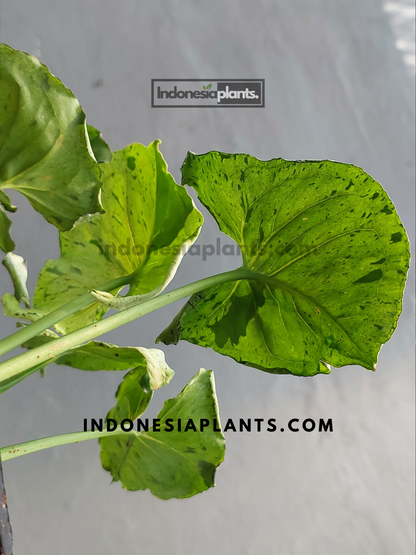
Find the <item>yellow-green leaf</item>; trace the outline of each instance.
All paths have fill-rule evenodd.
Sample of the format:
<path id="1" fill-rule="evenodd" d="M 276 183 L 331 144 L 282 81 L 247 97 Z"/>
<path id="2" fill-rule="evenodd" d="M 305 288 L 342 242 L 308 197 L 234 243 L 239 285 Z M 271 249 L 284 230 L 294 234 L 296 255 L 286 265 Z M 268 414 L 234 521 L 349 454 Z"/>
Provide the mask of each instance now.
<path id="1" fill-rule="evenodd" d="M 163 290 L 172 278 L 181 259 L 197 237 L 202 223 L 202 216 L 193 203 L 185 188 L 175 183 L 158 148 L 159 140 L 146 147 L 137 143 L 114 153 L 110 164 L 101 164 L 103 175 L 102 203 L 105 209 L 105 214 L 81 220 L 74 229 L 60 235 L 61 257 L 57 260 L 49 260 L 41 271 L 34 297 L 34 306 L 39 312 L 47 313 L 87 291 L 98 289 L 106 282 L 120 277 L 129 276 L 130 289 L 128 295 L 154 295 Z M 96 302 L 68 317 L 59 324 L 61 330 L 68 332 L 100 319 L 109 308 L 99 302 Z"/>
<path id="2" fill-rule="evenodd" d="M 374 370 L 379 350 L 395 329 L 402 305 L 402 296 L 409 263 L 409 246 L 407 237 L 393 204 L 381 186 L 357 166 L 329 161 L 288 161 L 281 159 L 261 161 L 249 155 L 211 152 L 204 155 L 189 154 L 182 168 L 183 182 L 195 188 L 201 201 L 215 217 L 221 230 L 237 242 L 243 254 L 244 267 L 258 274 L 252 278 L 228 283 L 194 295 L 168 328 L 160 335 L 159 340 L 169 344 L 184 339 L 233 357 L 239 362 L 273 373 L 289 373 L 306 376 L 329 371 L 329 366 L 359 365 Z"/>
<path id="3" fill-rule="evenodd" d="M 6 45 L 0 45 L 0 189 L 14 189 L 24 194 L 34 208 L 61 231 L 69 230 L 81 216 L 102 210 L 99 200 L 99 191 L 101 184 L 99 165 L 93 157 L 86 130 L 85 115 L 74 95 L 35 57 L 13 49 Z M 1 211 L 0 247 L 7 251 L 12 250 L 11 239 L 7 236 L 9 224 Z M 7 210 L 7 196 L 3 193 L 0 200 Z"/>
<path id="4" fill-rule="evenodd" d="M 214 478 L 216 469 L 223 460 L 225 451 L 225 440 L 219 428 L 220 424 L 214 381 L 212 372 L 201 369 L 190 381 L 176 398 L 166 401 L 157 418 L 158 422 L 157 431 L 154 426 L 147 432 L 134 432 L 128 436 L 116 435 L 100 439 L 102 466 L 111 473 L 114 481 L 120 480 L 124 488 L 131 490 L 140 490 L 149 489 L 156 496 L 163 499 L 190 497 L 215 485 Z M 124 419 L 135 420 L 141 411 L 136 410 L 137 401 L 131 402 L 117 393 L 118 402 L 115 408 L 109 413 L 108 418 L 113 418 L 119 423 Z M 195 429 L 191 427 L 185 431 L 190 419 Z M 207 425 L 201 429 L 201 419 Z M 179 421 L 181 428 L 179 432 Z"/>

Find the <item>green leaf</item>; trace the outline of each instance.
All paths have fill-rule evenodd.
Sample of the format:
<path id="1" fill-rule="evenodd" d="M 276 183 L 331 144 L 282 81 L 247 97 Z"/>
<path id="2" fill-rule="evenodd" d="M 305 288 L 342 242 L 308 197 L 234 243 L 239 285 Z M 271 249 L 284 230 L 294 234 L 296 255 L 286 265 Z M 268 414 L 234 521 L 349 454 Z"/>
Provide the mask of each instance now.
<path id="1" fill-rule="evenodd" d="M 0 249 L 7 253 L 13 251 L 15 247 L 15 244 L 10 235 L 10 230 L 12 223 L 5 212 L 5 211 L 12 212 L 16 212 L 17 207 L 13 205 L 10 198 L 4 191 L 0 190 Z M 1 128 L 0 131 L 1 134 Z"/>
<path id="2" fill-rule="evenodd" d="M 35 209 L 62 231 L 71 229 L 76 221 L 83 215 L 100 211 L 99 190 L 101 185 L 99 165 L 94 160 L 86 131 L 85 115 L 75 97 L 38 59 L 23 52 L 14 50 L 6 45 L 0 45 L 0 189 L 14 189 L 25 195 Z M 3 250 L 11 250 L 10 240 L 3 229 L 10 226 L 1 212 L 2 239 L 0 246 Z M 6 208 L 3 195 L 0 199 Z"/>
<path id="3" fill-rule="evenodd" d="M 87 124 L 87 129 L 90 142 L 95 158 L 99 162 L 110 163 L 112 158 L 111 150 L 108 144 L 104 140 L 100 131 L 99 131 L 90 125 Z"/>
<path id="4" fill-rule="evenodd" d="M 50 361 L 60 365 L 64 365 L 86 371 L 110 371 L 127 370 L 132 368 L 139 369 L 142 377 L 142 387 L 147 391 L 154 390 L 167 384 L 172 378 L 175 372 L 166 364 L 164 353 L 158 349 L 148 349 L 141 347 L 122 347 L 112 344 L 96 341 L 89 341 L 85 345 L 70 349 Z M 24 348 L 33 349 L 56 339 L 58 336 L 49 330 L 45 330 L 45 332 L 23 344 Z"/>
<path id="5" fill-rule="evenodd" d="M 0 204 L 0 249 L 7 253 L 13 251 L 16 246 L 10 235 L 10 228 L 12 224 L 11 220 L 7 216 L 2 206 Z"/>
<path id="6" fill-rule="evenodd" d="M 4 191 L 0 190 L 0 203 L 4 208 L 6 210 L 13 213 L 17 211 L 17 207 L 13 205 L 10 198 Z"/>
<path id="7" fill-rule="evenodd" d="M 107 415 L 106 421 L 111 419 L 121 423 L 123 419 L 128 418 L 135 419 L 145 412 L 153 396 L 153 390 L 148 390 L 143 388 L 141 382 L 143 378 L 143 373 L 140 368 L 135 368 L 127 373 L 124 377 L 116 393 L 117 402 L 116 406 L 111 409 Z"/>
<path id="8" fill-rule="evenodd" d="M 190 381 L 176 398 L 166 401 L 158 417 L 160 421 L 160 431 L 156 431 L 153 426 L 148 432 L 134 432 L 128 436 L 116 435 L 100 439 L 102 466 L 111 473 L 114 481 L 120 480 L 124 488 L 131 490 L 140 490 L 149 489 L 156 496 L 162 499 L 190 497 L 213 486 L 216 468 L 224 460 L 225 442 L 222 433 L 214 430 L 214 419 L 219 424 L 218 406 L 212 372 L 201 369 Z M 118 394 L 117 413 L 117 423 L 126 418 L 133 421 L 139 415 L 133 406 Z M 192 419 L 197 431 L 190 430 L 184 431 L 189 419 Z M 209 426 L 200 431 L 200 419 L 208 420 Z M 182 431 L 178 431 L 178 420 L 181 420 Z M 173 426 L 173 431 L 164 431 L 169 425 Z M 110 411 L 109 415 L 116 415 Z"/>
<path id="9" fill-rule="evenodd" d="M 58 364 L 62 364 L 87 371 L 95 371 L 102 370 L 109 371 L 126 370 L 134 367 L 136 376 L 140 375 L 140 382 L 143 389 L 147 392 L 152 391 L 169 383 L 174 374 L 173 370 L 166 364 L 164 353 L 158 349 L 148 349 L 141 347 L 119 347 L 115 345 L 101 342 L 91 341 L 84 345 L 70 350 L 59 356 L 55 362 Z"/>
<path id="10" fill-rule="evenodd" d="M 47 313 L 91 289 L 98 289 L 107 281 L 131 275 L 129 295 L 155 295 L 165 288 L 172 278 L 184 254 L 197 238 L 202 221 L 202 216 L 193 203 L 185 188 L 176 184 L 172 176 L 168 173 L 166 164 L 158 148 L 159 140 L 147 146 L 135 144 L 114 153 L 110 164 L 102 164 L 103 178 L 102 200 L 106 213 L 92 218 L 83 218 L 72 231 L 60 234 L 61 256 L 58 260 L 49 260 L 43 268 L 38 281 L 34 297 L 34 305 L 39 312 Z M 60 322 L 60 330 L 67 332 L 82 327 L 101 318 L 109 308 L 98 301 Z"/>
<path id="11" fill-rule="evenodd" d="M 221 230 L 237 242 L 243 253 L 244 267 L 256 273 L 252 279 L 228 283 L 193 296 L 181 312 L 158 339 L 167 344 L 183 339 L 211 348 L 240 362 L 273 373 L 287 372 L 306 376 L 329 371 L 328 366 L 360 365 L 368 369 L 375 369 L 379 350 L 395 329 L 402 305 L 402 295 L 409 263 L 408 239 L 391 201 L 380 185 L 360 168 L 351 165 L 328 161 L 287 161 L 280 159 L 262 161 L 247 155 L 213 152 L 203 155 L 189 153 L 182 169 L 184 182 L 195 188 L 201 201 L 215 217 Z"/>
<path id="12" fill-rule="evenodd" d="M 169 383 L 175 373 L 166 363 L 164 353 L 158 349 L 148 349 L 141 347 L 120 347 L 116 345 L 97 341 L 91 341 L 81 346 L 69 350 L 64 353 L 53 358 L 50 362 L 86 371 L 120 371 L 134 369 L 127 373 L 124 379 L 125 385 L 120 387 L 122 392 L 127 384 L 139 386 L 141 391 L 133 393 L 140 401 L 144 411 L 151 399 L 152 391 Z M 51 330 L 45 330 L 43 333 L 33 338 L 22 345 L 23 348 L 32 349 L 44 345 L 60 337 Z M 0 382 L 0 394 L 37 370 L 46 368 L 45 363 L 30 369 L 16 378 Z M 63 336 L 62 341 L 66 341 Z"/>
<path id="13" fill-rule="evenodd" d="M 138 402 L 137 406 L 142 407 L 142 413 L 146 409 L 151 399 L 153 391 L 169 383 L 175 373 L 166 363 L 164 353 L 158 349 L 148 349 L 141 347 L 120 347 L 116 345 L 102 342 L 91 341 L 81 346 L 71 349 L 49 361 L 85 371 L 115 371 L 133 369 L 126 374 L 117 394 L 128 398 L 131 404 L 133 397 Z M 22 345 L 23 348 L 32 349 L 38 347 L 54 340 L 60 336 L 50 330 L 46 330 Z M 5 391 L 36 371 L 45 369 L 47 365 L 43 363 L 12 379 L 0 381 L 0 394 Z M 125 392 L 127 388 L 137 388 L 137 392 L 132 390 L 131 395 Z"/>
<path id="14" fill-rule="evenodd" d="M 9 293 L 5 293 L 1 300 L 3 307 L 4 315 L 6 316 L 13 317 L 25 320 L 29 322 L 34 322 L 41 318 L 44 315 L 33 309 L 30 308 L 26 309 L 22 309 L 19 305 L 19 301 L 14 296 Z"/>
<path id="15" fill-rule="evenodd" d="M 210 90 L 212 88 L 212 84 L 208 84 L 206 87 L 206 90 Z"/>
<path id="16" fill-rule="evenodd" d="M 153 396 L 153 391 L 169 383 L 174 374 L 173 370 L 167 365 L 162 351 L 155 349 L 135 348 L 129 347 L 121 348 L 114 345 L 107 345 L 117 351 L 117 360 L 118 368 L 106 368 L 110 369 L 126 369 L 120 367 L 120 363 L 129 366 L 136 366 L 125 375 L 116 393 L 117 404 L 108 412 L 107 419 L 113 419 L 120 423 L 125 418 L 136 419 L 146 410 Z M 102 348 L 107 344 L 96 344 L 94 356 L 103 356 Z M 115 353 L 103 353 L 110 360 Z M 91 358 L 91 367 L 97 363 Z"/>
<path id="17" fill-rule="evenodd" d="M 1 263 L 5 266 L 9 273 L 13 283 L 15 291 L 15 297 L 18 303 L 24 303 L 28 309 L 30 305 L 29 296 L 26 283 L 28 274 L 26 261 L 20 256 L 11 252 L 8 252 Z"/>

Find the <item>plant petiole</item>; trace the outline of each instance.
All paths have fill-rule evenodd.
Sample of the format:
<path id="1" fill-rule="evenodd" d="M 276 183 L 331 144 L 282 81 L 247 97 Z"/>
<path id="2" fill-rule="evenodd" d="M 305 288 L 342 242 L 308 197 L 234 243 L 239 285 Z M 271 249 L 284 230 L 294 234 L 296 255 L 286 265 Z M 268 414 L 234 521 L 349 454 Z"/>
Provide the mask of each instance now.
<path id="1" fill-rule="evenodd" d="M 33 367 L 52 362 L 56 356 L 117 328 L 151 312 L 203 290 L 231 281 L 246 279 L 264 280 L 268 278 L 242 267 L 236 270 L 229 271 L 202 279 L 169 292 L 165 293 L 85 327 L 48 343 L 33 349 L 0 364 L 0 382 L 13 378 Z M 23 330 L 32 328 L 33 324 Z"/>

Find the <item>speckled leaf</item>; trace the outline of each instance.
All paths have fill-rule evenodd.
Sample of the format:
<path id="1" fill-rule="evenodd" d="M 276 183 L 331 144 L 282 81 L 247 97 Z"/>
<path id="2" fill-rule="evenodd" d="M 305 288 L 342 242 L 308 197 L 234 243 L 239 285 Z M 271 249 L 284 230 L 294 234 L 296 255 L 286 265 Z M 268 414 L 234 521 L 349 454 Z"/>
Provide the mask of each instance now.
<path id="1" fill-rule="evenodd" d="M 104 370 L 108 371 L 125 370 L 134 368 L 136 377 L 140 378 L 140 382 L 141 386 L 146 393 L 157 389 L 168 383 L 172 378 L 174 374 L 173 370 L 167 365 L 163 351 L 156 349 L 149 349 L 141 347 L 121 347 L 111 344 L 101 342 L 91 341 L 84 345 L 70 350 L 59 356 L 58 364 L 62 364 L 87 371 L 95 371 Z"/>
<path id="2" fill-rule="evenodd" d="M 233 155 L 213 152 L 203 155 L 189 154 L 182 168 L 183 182 L 195 188 L 201 201 L 215 217 L 221 229 L 239 244 L 243 254 L 244 266 L 260 275 L 256 278 L 226 284 L 193 296 L 178 316 L 158 339 L 168 344 L 182 339 L 214 349 L 243 363 L 273 373 L 287 372 L 305 376 L 329 371 L 328 365 L 339 367 L 353 363 L 374 370 L 380 346 L 388 340 L 395 328 L 401 310 L 403 290 L 409 263 L 409 247 L 406 234 L 390 199 L 380 185 L 359 167 L 330 161 L 286 161 L 280 158 L 264 162 L 244 154 Z"/>
<path id="3" fill-rule="evenodd" d="M 40 312 L 49 312 L 89 290 L 98 288 L 110 280 L 131 275 L 129 295 L 155 294 L 161 291 L 171 280 L 182 257 L 198 236 L 203 219 L 185 188 L 176 184 L 172 176 L 168 173 L 166 164 L 158 148 L 158 140 L 147 146 L 135 144 L 114 153 L 110 164 L 102 164 L 103 179 L 102 200 L 106 213 L 80 221 L 74 229 L 60 235 L 61 257 L 57 260 L 49 260 L 43 268 L 39 278 L 34 297 L 34 305 Z M 109 308 L 95 301 L 86 308 L 60 322 L 60 328 L 65 332 L 84 326 L 102 317 Z"/>
<path id="4" fill-rule="evenodd" d="M 127 363 L 129 368 L 136 366 L 125 375 L 116 393 L 117 405 L 111 409 L 107 415 L 107 419 L 113 419 L 120 423 L 124 418 L 137 419 L 146 410 L 153 396 L 153 391 L 169 383 L 174 374 L 173 370 L 166 364 L 164 354 L 161 350 L 154 349 L 136 348 L 126 347 L 124 348 L 118 348 L 118 357 L 117 362 L 120 366 L 120 359 L 123 359 L 124 365 Z M 136 364 L 131 364 L 132 358 Z M 115 345 L 110 346 L 117 349 Z M 118 369 L 126 369 L 119 367 Z"/>
<path id="5" fill-rule="evenodd" d="M 87 124 L 87 130 L 92 150 L 96 160 L 99 162 L 110 163 L 112 158 L 112 153 L 110 148 L 108 144 L 103 140 L 102 133 L 92 126 Z"/>
<path id="6" fill-rule="evenodd" d="M 25 195 L 35 209 L 62 231 L 71 229 L 78 218 L 86 214 L 100 211 L 99 194 L 101 183 L 99 166 L 93 158 L 86 130 L 85 116 L 76 98 L 38 59 L 23 52 L 14 50 L 6 45 L 0 45 L 0 189 L 14 189 Z M 2 240 L 0 246 L 3 250 L 10 250 L 10 240 L 6 242 L 3 226 L 9 225 L 2 214 Z"/>
<path id="7" fill-rule="evenodd" d="M 216 468 L 224 460 L 225 446 L 224 437 L 220 431 L 214 431 L 214 419 L 219 424 L 218 408 L 212 371 L 201 369 L 190 381 L 178 396 L 165 402 L 162 410 L 157 417 L 160 421 L 160 432 L 152 428 L 147 432 L 134 432 L 126 436 L 117 435 L 100 439 L 102 466 L 111 473 L 114 481 L 120 480 L 124 488 L 131 490 L 149 489 L 156 496 L 163 499 L 190 497 L 213 486 Z M 108 417 L 113 417 L 119 424 L 124 418 L 133 420 L 139 416 L 129 402 L 118 399 L 117 414 L 110 412 Z M 196 431 L 190 428 L 184 432 L 189 419 L 193 421 Z M 200 420 L 204 419 L 209 425 L 200 432 Z M 178 420 L 181 421 L 182 431 L 178 431 Z M 171 426 L 173 431 L 164 431 Z"/>
<path id="8" fill-rule="evenodd" d="M 60 365 L 64 365 L 86 371 L 113 371 L 135 369 L 136 375 L 140 375 L 142 388 L 147 392 L 157 389 L 170 382 L 174 374 L 173 370 L 167 365 L 163 351 L 156 349 L 149 349 L 141 347 L 122 347 L 108 343 L 96 341 L 90 341 L 85 344 L 75 348 L 70 349 L 50 361 Z M 24 348 L 31 349 L 38 347 L 56 339 L 58 336 L 49 330 L 31 339 L 22 345 Z"/>
<path id="9" fill-rule="evenodd" d="M 143 414 L 149 405 L 153 395 L 153 391 L 143 388 L 142 383 L 143 373 L 139 367 L 131 370 L 124 376 L 123 380 L 117 390 L 116 394 L 117 404 L 111 409 L 107 415 L 106 420 L 112 419 L 119 423 L 125 418 L 129 418 L 134 420 Z M 110 438 L 111 443 L 114 438 Z"/>
<path id="10" fill-rule="evenodd" d="M 15 296 L 14 296 L 9 293 L 5 293 L 1 300 L 3 307 L 3 311 L 5 316 L 13 317 L 24 320 L 28 322 L 34 322 L 41 318 L 44 315 L 31 308 L 21 308 L 18 301 Z"/>

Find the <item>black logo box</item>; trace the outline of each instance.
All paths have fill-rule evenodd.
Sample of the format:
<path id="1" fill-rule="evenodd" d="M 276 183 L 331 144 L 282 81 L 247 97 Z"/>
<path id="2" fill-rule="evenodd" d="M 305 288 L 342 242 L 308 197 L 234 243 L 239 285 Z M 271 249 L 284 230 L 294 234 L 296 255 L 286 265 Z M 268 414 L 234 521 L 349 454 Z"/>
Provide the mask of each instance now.
<path id="1" fill-rule="evenodd" d="M 252 107 L 265 108 L 265 79 L 176 79 L 151 79 L 151 108 L 213 108 Z M 188 82 L 217 83 L 217 91 L 227 91 L 226 86 L 231 91 L 239 91 L 248 88 L 253 91 L 260 98 L 248 99 L 229 99 L 223 98 L 220 103 L 210 105 L 206 104 L 201 105 L 191 104 L 159 105 L 155 103 L 154 94 L 155 96 L 155 83 L 170 83 Z"/>

